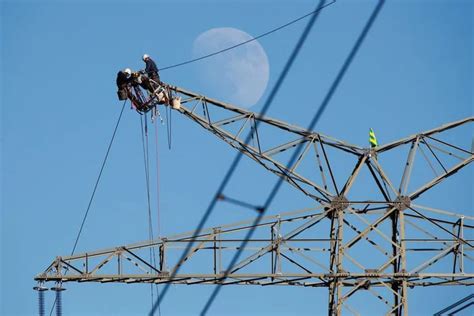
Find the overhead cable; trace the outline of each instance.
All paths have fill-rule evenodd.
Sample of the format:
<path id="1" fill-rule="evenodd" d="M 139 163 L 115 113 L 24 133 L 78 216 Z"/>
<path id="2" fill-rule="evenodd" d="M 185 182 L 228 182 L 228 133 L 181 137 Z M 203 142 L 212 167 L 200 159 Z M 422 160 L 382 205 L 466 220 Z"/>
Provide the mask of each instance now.
<path id="1" fill-rule="evenodd" d="M 361 33 L 357 39 L 349 54 L 341 68 L 322 102 L 309 125 L 307 130 L 313 130 L 324 112 L 334 94 L 362 44 L 384 4 L 386 0 L 379 0 L 375 8 L 366 23 Z M 284 177 L 280 177 L 276 182 L 266 200 L 263 206 L 263 212 L 259 213 L 245 237 L 238 250 L 231 260 L 222 278 L 222 282 L 215 287 L 200 314 L 201 316 L 206 315 L 209 309 L 213 303 L 219 292 L 223 283 L 231 271 L 232 268 L 236 263 L 247 244 L 253 235 L 255 229 L 263 217 L 266 211 L 270 206 L 278 192 L 283 181 Z M 295 151 L 289 161 L 285 169 L 282 170 L 288 178 L 289 176 L 285 170 L 288 170 L 289 166 L 293 165 L 304 147 L 300 144 Z"/>
<path id="2" fill-rule="evenodd" d="M 324 3 L 325 0 L 321 0 L 318 6 L 314 11 L 312 18 L 307 24 L 292 52 L 287 62 L 264 105 L 259 115 L 263 117 L 272 104 L 275 97 L 302 47 L 319 14 L 318 14 L 324 7 L 328 7 Z M 199 235 L 212 212 L 235 171 L 242 157 L 242 153 L 240 151 L 235 157 L 230 166 L 218 188 L 205 213 L 201 219 L 196 229 L 192 239 Z M 167 283 L 162 290 L 160 297 L 157 298 L 153 307 L 149 313 L 150 316 L 154 315 L 158 307 L 165 297 L 169 288 L 171 283 Z M 191 241 L 186 247 L 181 256 L 179 262 L 184 262 L 193 244 Z M 170 278 L 173 279 L 181 268 L 179 263 L 177 267 L 173 272 Z M 251 133 L 245 138 L 245 144 L 248 144 L 251 140 Z"/>
<path id="3" fill-rule="evenodd" d="M 121 120 L 124 109 L 125 108 L 126 100 L 125 100 L 122 107 L 121 111 L 116 124 L 110 141 L 103 161 L 97 178 L 87 207 L 85 212 L 78 232 L 76 237 L 75 242 L 70 255 L 72 256 L 74 254 L 84 226 L 90 210 L 94 197 L 104 169 L 106 163 L 111 149 L 111 147 L 115 138 L 116 133 Z M 51 316 L 53 312 L 55 306 L 57 302 L 57 298 L 56 298 L 51 308 L 49 316 Z"/>
<path id="4" fill-rule="evenodd" d="M 228 51 L 244 45 L 276 32 L 315 14 L 325 8 L 335 3 L 337 1 L 334 0 L 300 17 L 280 26 L 250 39 L 231 46 L 214 52 L 209 54 L 205 55 L 189 60 L 168 66 L 161 68 L 160 71 L 182 66 L 188 64 L 196 62 Z"/>

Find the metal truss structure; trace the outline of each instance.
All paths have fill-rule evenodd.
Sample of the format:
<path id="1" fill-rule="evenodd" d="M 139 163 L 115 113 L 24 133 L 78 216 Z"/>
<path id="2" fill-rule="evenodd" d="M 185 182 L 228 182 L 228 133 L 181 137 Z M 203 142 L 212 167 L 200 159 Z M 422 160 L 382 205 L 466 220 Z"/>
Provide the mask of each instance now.
<path id="1" fill-rule="evenodd" d="M 39 282 L 94 282 L 202 284 L 323 287 L 328 288 L 328 315 L 355 314 L 363 313 L 369 299 L 379 303 L 387 315 L 408 315 L 408 289 L 413 287 L 473 285 L 474 275 L 473 237 L 474 217 L 471 210 L 453 213 L 423 203 L 423 198 L 431 191 L 437 195 L 444 181 L 474 161 L 471 139 L 474 116 L 374 148 L 364 148 L 267 117 L 172 86 L 168 90 L 182 102 L 175 109 L 276 175 L 316 202 L 314 208 L 264 217 L 260 224 L 253 226 L 251 221 L 207 229 L 197 235 L 193 232 L 125 246 L 56 258 L 45 271 L 34 278 Z M 222 270 L 240 246 L 248 229 L 256 229 L 244 250 L 244 257 L 229 270 Z M 294 164 L 288 167 L 285 162 L 299 145 L 303 148 Z M 160 255 L 156 265 L 146 259 L 151 247 Z M 179 252 L 192 242 L 193 246 L 183 261 L 178 261 Z M 244 140 L 246 135 L 252 135 L 249 145 Z M 454 198 L 447 191 L 446 199 Z"/>

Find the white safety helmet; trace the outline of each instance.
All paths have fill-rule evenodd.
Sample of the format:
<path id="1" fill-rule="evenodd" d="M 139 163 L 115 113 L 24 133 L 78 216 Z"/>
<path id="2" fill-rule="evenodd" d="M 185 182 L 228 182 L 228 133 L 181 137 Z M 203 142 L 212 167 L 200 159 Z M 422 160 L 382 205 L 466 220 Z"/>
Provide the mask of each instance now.
<path id="1" fill-rule="evenodd" d="M 144 54 L 142 58 L 143 62 L 144 61 L 151 56 L 147 55 L 149 54 Z"/>
<path id="2" fill-rule="evenodd" d="M 130 68 L 126 68 L 124 71 L 124 73 L 125 73 L 129 76 L 130 76 L 132 72 Z"/>

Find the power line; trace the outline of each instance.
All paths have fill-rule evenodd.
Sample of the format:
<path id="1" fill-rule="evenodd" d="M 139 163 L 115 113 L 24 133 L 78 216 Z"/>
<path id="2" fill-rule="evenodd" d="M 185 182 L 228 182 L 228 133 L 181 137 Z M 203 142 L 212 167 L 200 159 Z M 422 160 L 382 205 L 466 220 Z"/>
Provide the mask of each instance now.
<path id="1" fill-rule="evenodd" d="M 336 0 L 333 0 L 332 2 L 325 4 L 321 7 L 320 7 L 300 17 L 280 26 L 276 28 L 261 34 L 248 40 L 239 43 L 221 50 L 193 59 L 168 66 L 161 68 L 160 71 L 161 71 L 181 66 L 188 64 L 208 58 L 228 51 L 244 45 L 276 32 L 293 24 L 310 16 L 315 14 L 326 7 L 330 6 L 336 2 Z"/>
<path id="2" fill-rule="evenodd" d="M 384 4 L 385 0 L 379 0 L 379 1 L 364 27 L 356 42 L 345 61 L 319 108 L 306 130 L 313 130 L 323 113 L 349 67 L 375 20 Z M 266 211 L 273 201 L 279 190 L 284 179 L 284 177 L 280 177 L 270 193 L 263 207 L 263 212 L 259 213 L 252 225 L 252 229 L 249 230 L 227 268 L 222 279 L 224 281 L 230 272 L 230 270 L 235 264 L 239 258 L 249 239 L 252 237 L 257 225 L 259 224 Z M 212 293 L 201 312 L 201 315 L 205 315 L 211 306 L 221 288 L 222 283 L 219 283 Z M 303 144 L 299 144 L 292 156 L 285 169 L 280 170 L 287 176 L 286 170 L 295 163 L 303 148 Z"/>
<path id="3" fill-rule="evenodd" d="M 71 252 L 71 256 L 73 255 L 77 246 L 80 237 L 91 206 L 100 180 L 106 163 L 108 158 L 109 153 L 115 137 L 123 112 L 125 107 L 126 101 L 124 101 L 123 105 L 112 136 L 110 141 L 98 176 L 90 199 L 85 213 L 78 233 L 75 241 L 74 246 Z"/>
<path id="4" fill-rule="evenodd" d="M 328 5 L 324 5 L 325 0 L 320 0 L 319 4 L 313 12 L 313 16 L 306 26 L 291 54 L 285 66 L 273 88 L 262 109 L 259 116 L 264 116 L 268 110 L 295 60 L 312 27 L 316 21 L 320 11 Z M 240 151 L 234 159 L 222 181 L 216 193 L 196 229 L 192 239 L 199 235 L 218 201 L 236 169 L 243 155 Z M 157 298 L 154 305 L 149 314 L 149 315 L 153 315 L 160 304 L 166 295 L 171 283 L 167 283 L 164 287 L 160 297 Z M 193 244 L 191 241 L 187 246 L 180 258 L 179 262 L 183 262 Z M 171 279 L 178 273 L 180 266 L 178 263 L 176 270 L 171 274 Z M 245 144 L 248 144 L 251 139 L 251 133 L 249 133 L 245 140 Z M 260 122 L 256 121 L 256 128 Z"/>
<path id="5" fill-rule="evenodd" d="M 99 183 L 106 163 L 118 128 L 119 124 L 121 120 L 124 109 L 125 108 L 126 100 L 125 100 L 122 107 L 121 111 L 116 124 L 110 141 L 103 161 L 96 181 L 87 207 L 80 226 L 75 242 L 70 255 L 72 256 L 75 251 L 84 226 L 87 218 Z M 51 316 L 55 306 L 57 302 L 56 298 L 50 311 L 50 316 Z"/>

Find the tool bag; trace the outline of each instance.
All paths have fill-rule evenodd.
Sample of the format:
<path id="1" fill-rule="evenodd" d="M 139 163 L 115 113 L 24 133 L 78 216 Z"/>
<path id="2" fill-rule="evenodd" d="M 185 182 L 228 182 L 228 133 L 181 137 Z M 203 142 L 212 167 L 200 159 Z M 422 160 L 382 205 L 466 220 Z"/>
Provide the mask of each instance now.
<path id="1" fill-rule="evenodd" d="M 119 100 L 127 100 L 128 97 L 126 89 L 119 89 L 117 92 L 117 93 Z"/>

